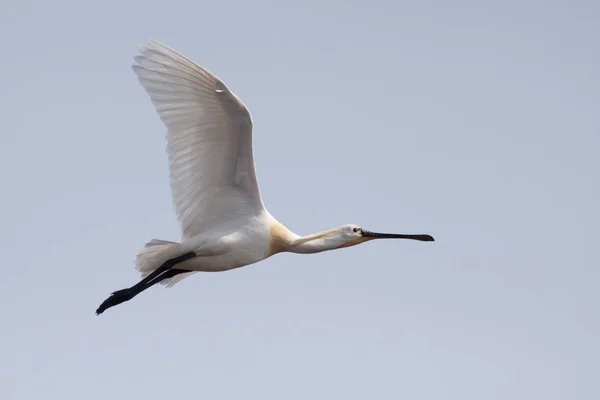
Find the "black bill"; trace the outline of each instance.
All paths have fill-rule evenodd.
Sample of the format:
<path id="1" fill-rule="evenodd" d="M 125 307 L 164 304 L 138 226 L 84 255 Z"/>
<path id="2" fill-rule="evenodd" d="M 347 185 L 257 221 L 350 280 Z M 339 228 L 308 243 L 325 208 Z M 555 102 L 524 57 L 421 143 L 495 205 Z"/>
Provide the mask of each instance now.
<path id="1" fill-rule="evenodd" d="M 367 237 L 381 239 L 408 239 L 422 241 L 428 241 L 426 242 L 434 241 L 434 239 L 431 235 L 423 234 L 403 234 L 381 233 L 373 232 L 366 230 L 362 229 L 361 233 L 363 237 Z"/>

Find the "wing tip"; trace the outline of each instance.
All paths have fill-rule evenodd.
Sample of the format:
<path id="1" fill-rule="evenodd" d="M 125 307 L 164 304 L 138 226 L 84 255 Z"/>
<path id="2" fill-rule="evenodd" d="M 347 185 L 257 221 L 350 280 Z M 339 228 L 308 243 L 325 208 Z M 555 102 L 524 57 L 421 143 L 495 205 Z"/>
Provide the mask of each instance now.
<path id="1" fill-rule="evenodd" d="M 161 42 L 153 39 L 149 39 L 144 42 L 137 45 L 137 48 L 140 53 L 144 53 L 145 52 L 155 50 L 153 51 L 158 51 L 173 50 Z"/>

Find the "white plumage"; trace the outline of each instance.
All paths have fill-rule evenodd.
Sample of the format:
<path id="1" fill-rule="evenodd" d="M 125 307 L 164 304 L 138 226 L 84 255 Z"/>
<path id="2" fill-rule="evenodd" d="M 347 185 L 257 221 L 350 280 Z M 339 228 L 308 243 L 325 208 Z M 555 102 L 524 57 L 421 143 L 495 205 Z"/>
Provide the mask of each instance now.
<path id="1" fill-rule="evenodd" d="M 239 227 L 239 219 L 260 215 L 264 210 L 255 175 L 252 147 L 252 120 L 249 112 L 240 99 L 217 77 L 206 69 L 194 63 L 175 51 L 155 41 L 151 41 L 140 47 L 140 55 L 135 58 L 136 63 L 132 68 L 148 94 L 167 130 L 167 151 L 170 167 L 170 182 L 175 209 L 182 229 L 182 240 L 193 240 L 194 236 L 221 228 L 229 223 L 234 230 Z M 170 255 L 167 249 L 174 249 L 174 243 L 154 239 L 141 251 L 136 260 L 137 267 L 142 273 L 142 278 L 148 275 Z M 161 282 L 169 287 L 192 274 L 188 273 Z"/>
<path id="2" fill-rule="evenodd" d="M 180 242 L 153 239 L 140 251 L 135 263 L 142 276 L 142 281 L 130 288 L 115 292 L 98 307 L 97 313 L 128 300 L 144 290 L 159 282 L 170 286 L 197 271 L 222 271 L 251 264 L 283 251 L 311 253 L 351 246 L 377 238 L 398 238 L 432 241 L 432 237 L 427 235 L 387 234 L 375 233 L 350 225 L 302 237 L 291 232 L 267 212 L 260 196 L 254 166 L 252 146 L 252 119 L 248 110 L 239 98 L 214 74 L 175 51 L 155 41 L 150 41 L 141 46 L 133 68 L 167 129 L 167 149 L 170 171 L 170 182 L 174 205 L 181 227 L 182 234 Z"/>
<path id="3" fill-rule="evenodd" d="M 141 54 L 135 58 L 137 64 L 133 68 L 141 84 L 145 88 L 161 119 L 167 127 L 167 149 L 170 165 L 170 180 L 175 208 L 181 224 L 184 237 L 191 237 L 220 224 L 223 219 L 242 213 L 258 214 L 263 208 L 255 175 L 252 148 L 252 120 L 246 107 L 218 77 L 162 44 L 152 41 L 140 47 Z"/>

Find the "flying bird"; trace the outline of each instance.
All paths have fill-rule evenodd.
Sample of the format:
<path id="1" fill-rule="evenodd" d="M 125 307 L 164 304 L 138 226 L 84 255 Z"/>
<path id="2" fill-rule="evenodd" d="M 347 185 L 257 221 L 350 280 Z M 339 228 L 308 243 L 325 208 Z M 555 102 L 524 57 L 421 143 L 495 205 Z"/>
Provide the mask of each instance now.
<path id="1" fill-rule="evenodd" d="M 409 239 L 421 241 L 434 241 L 433 237 L 425 234 L 402 234 L 376 233 L 351 224 L 305 236 L 295 234 L 279 222 L 266 210 L 260 195 L 254 167 L 252 140 L 253 123 L 250 113 L 243 103 L 216 75 L 172 49 L 156 41 L 149 41 L 140 46 L 132 68 L 149 96 L 166 128 L 167 149 L 170 171 L 169 178 L 174 207 L 181 227 L 181 238 L 179 242 L 151 239 L 136 256 L 136 267 L 141 274 L 141 280 L 131 287 L 114 292 L 96 310 L 97 315 L 109 308 L 129 300 L 158 282 L 169 287 L 198 271 L 224 271 L 252 264 L 281 252 L 307 254 L 349 247 L 375 239 Z"/>

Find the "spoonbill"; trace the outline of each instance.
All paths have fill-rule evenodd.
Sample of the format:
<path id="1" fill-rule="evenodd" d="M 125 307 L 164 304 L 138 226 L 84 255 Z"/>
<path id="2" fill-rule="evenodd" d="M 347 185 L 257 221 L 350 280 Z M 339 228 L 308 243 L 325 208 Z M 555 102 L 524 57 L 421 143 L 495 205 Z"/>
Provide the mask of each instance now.
<path id="1" fill-rule="evenodd" d="M 376 233 L 351 224 L 305 236 L 295 234 L 275 219 L 266 209 L 261 198 L 255 173 L 252 146 L 252 118 L 244 104 L 216 75 L 172 49 L 156 41 L 149 41 L 139 47 L 140 54 L 135 57 L 135 63 L 132 67 L 166 127 L 167 151 L 170 170 L 169 180 L 175 209 L 181 229 L 181 242 L 151 239 L 137 255 L 135 264 L 143 279 L 131 287 L 114 292 L 95 311 L 99 315 L 109 308 L 129 300 L 158 282 L 169 287 L 198 271 L 224 271 L 252 264 L 281 252 L 289 252 L 305 254 L 349 247 L 375 239 L 409 239 L 421 241 L 434 241 L 433 237 L 425 234 L 402 234 Z"/>

